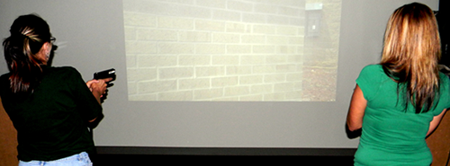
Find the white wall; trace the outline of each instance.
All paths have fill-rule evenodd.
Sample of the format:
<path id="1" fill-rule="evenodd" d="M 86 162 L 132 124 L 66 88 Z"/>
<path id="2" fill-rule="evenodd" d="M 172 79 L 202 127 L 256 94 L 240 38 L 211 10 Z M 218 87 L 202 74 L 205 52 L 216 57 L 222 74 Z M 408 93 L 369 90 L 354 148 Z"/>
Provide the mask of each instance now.
<path id="1" fill-rule="evenodd" d="M 110 91 L 108 98 L 104 104 L 105 119 L 95 131 L 95 139 L 98 146 L 164 146 L 187 147 L 291 147 L 338 148 L 357 147 L 358 139 L 351 140 L 346 137 L 344 127 L 348 105 L 355 80 L 361 68 L 370 63 L 377 63 L 380 55 L 384 30 L 388 17 L 394 10 L 403 4 L 413 2 L 412 0 L 343 0 L 341 34 L 337 83 L 338 88 L 335 102 L 128 102 L 127 93 L 123 17 L 121 0 L 75 1 L 65 1 L 43 0 L 36 1 L 14 0 L 0 0 L 0 38 L 5 38 L 9 35 L 8 28 L 17 16 L 30 13 L 37 13 L 48 21 L 59 46 L 54 62 L 54 66 L 70 65 L 76 67 L 83 75 L 86 80 L 91 78 L 93 72 L 112 67 L 117 69 L 118 78 Z M 420 0 L 435 10 L 438 8 L 438 0 Z M 0 61 L 0 73 L 8 72 L 3 57 Z"/>

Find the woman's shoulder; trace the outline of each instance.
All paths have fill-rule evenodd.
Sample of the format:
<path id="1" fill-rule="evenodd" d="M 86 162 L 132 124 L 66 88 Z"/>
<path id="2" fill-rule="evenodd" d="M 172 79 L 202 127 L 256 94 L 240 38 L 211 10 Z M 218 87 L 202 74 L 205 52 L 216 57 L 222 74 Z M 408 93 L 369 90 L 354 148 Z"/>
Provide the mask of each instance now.
<path id="1" fill-rule="evenodd" d="M 51 67 L 47 68 L 47 74 L 45 74 L 54 78 L 69 79 L 76 77 L 81 77 L 81 75 L 74 67 L 68 66 L 64 66 L 60 67 Z"/>
<path id="2" fill-rule="evenodd" d="M 48 68 L 50 72 L 62 73 L 66 74 L 75 73 L 79 73 L 74 67 L 68 66 L 63 66 L 59 67 L 50 67 Z"/>
<path id="3" fill-rule="evenodd" d="M 2 74 L 0 77 L 0 85 L 1 87 L 5 86 L 9 87 L 9 77 L 12 75 L 9 73 L 4 73 L 6 74 Z"/>
<path id="4" fill-rule="evenodd" d="M 385 74 L 383 69 L 381 65 L 379 64 L 372 64 L 365 66 L 361 71 L 360 76 L 362 76 L 366 75 L 371 77 L 376 76 L 383 76 L 387 75 Z"/>
<path id="5" fill-rule="evenodd" d="M 379 64 L 370 64 L 366 66 L 361 70 L 364 71 L 383 71 L 383 69 L 381 65 Z"/>
<path id="6" fill-rule="evenodd" d="M 11 74 L 9 73 L 4 73 L 6 74 L 2 74 L 0 77 L 1 81 L 2 80 L 6 78 L 9 78 Z"/>
<path id="7" fill-rule="evenodd" d="M 444 85 L 446 87 L 450 87 L 450 82 L 449 78 L 450 80 L 449 76 L 441 72 L 439 72 L 440 81 L 441 85 Z"/>

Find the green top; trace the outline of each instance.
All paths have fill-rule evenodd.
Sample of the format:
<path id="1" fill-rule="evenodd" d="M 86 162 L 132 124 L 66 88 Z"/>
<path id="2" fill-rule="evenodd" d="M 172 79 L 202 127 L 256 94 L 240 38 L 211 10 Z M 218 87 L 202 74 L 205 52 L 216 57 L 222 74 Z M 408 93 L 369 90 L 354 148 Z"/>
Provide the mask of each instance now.
<path id="1" fill-rule="evenodd" d="M 71 67 L 61 67 L 57 68 L 51 67 L 44 67 L 44 74 L 41 82 L 35 89 L 33 93 L 21 96 L 14 95 L 9 88 L 9 79 L 10 74 L 5 74 L 0 77 L 0 94 L 3 105 L 14 125 L 18 134 L 18 159 L 24 161 L 36 160 L 47 161 L 54 160 L 62 158 L 85 151 L 90 152 L 94 151 L 94 143 L 91 135 L 88 130 L 88 120 L 91 120 L 102 115 L 102 108 L 90 91 L 77 70 Z"/>
<path id="2" fill-rule="evenodd" d="M 402 93 L 397 94 L 397 83 L 385 74 L 381 65 L 369 65 L 364 68 L 356 81 L 363 93 L 364 97 L 367 101 L 367 105 L 363 119 L 362 132 L 358 149 L 355 155 L 355 165 L 430 165 L 432 161 L 432 155 L 426 143 L 425 138 L 428 131 L 430 123 L 434 116 L 438 115 L 446 108 L 450 108 L 449 78 L 440 72 L 440 92 L 438 97 L 437 105 L 427 112 L 416 114 L 413 106 L 410 103 L 406 112 Z"/>

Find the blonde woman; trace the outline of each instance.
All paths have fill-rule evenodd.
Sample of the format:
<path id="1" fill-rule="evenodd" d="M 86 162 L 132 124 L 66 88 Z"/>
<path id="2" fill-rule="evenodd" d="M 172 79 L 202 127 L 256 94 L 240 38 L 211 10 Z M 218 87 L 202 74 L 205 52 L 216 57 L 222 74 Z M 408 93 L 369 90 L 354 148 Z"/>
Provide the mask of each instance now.
<path id="1" fill-rule="evenodd" d="M 438 71 L 438 62 L 440 54 L 440 40 L 436 20 L 432 11 L 428 6 L 418 3 L 411 3 L 398 8 L 391 16 L 388 22 L 384 39 L 384 48 L 380 64 L 366 66 L 361 72 L 356 81 L 356 86 L 352 97 L 347 119 L 347 124 L 350 131 L 362 130 L 360 141 L 354 160 L 354 165 L 430 165 L 432 161 L 432 156 L 425 139 L 438 125 L 446 110 L 450 107 L 449 78 Z"/>

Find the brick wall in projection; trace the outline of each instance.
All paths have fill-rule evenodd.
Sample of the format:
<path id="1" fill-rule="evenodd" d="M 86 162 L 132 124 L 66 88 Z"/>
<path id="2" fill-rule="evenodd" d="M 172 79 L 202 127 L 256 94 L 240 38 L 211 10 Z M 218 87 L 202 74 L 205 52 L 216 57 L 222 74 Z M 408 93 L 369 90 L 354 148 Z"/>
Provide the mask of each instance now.
<path id="1" fill-rule="evenodd" d="M 336 90 L 341 4 L 341 0 L 169 0 L 123 0 L 129 100 L 134 101 L 335 101 Z"/>

